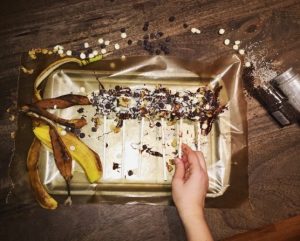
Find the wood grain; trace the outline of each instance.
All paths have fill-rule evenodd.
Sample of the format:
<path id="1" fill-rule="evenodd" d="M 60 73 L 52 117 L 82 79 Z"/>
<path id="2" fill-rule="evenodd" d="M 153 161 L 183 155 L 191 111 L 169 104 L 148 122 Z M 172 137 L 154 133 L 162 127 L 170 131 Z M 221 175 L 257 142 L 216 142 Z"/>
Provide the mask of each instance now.
<path id="1" fill-rule="evenodd" d="M 172 55 L 188 58 L 197 58 L 211 61 L 221 55 L 233 54 L 233 50 L 223 45 L 224 37 L 234 40 L 241 39 L 243 48 L 252 46 L 255 55 L 260 56 L 271 62 L 272 67 L 281 72 L 291 65 L 300 73 L 300 5 L 298 0 L 237 0 L 227 1 L 187 0 L 183 1 L 175 0 L 129 0 L 125 1 L 69 0 L 65 1 L 55 0 L 40 1 L 28 0 L 17 0 L 13 1 L 3 0 L 1 4 L 0 27 L 0 83 L 2 87 L 0 94 L 0 154 L 0 202 L 4 204 L 10 182 L 7 171 L 14 143 L 9 136 L 16 126 L 15 122 L 10 122 L 6 109 L 14 104 L 21 53 L 37 47 L 50 47 L 60 43 L 67 49 L 81 50 L 85 41 L 95 46 L 98 38 L 102 37 L 114 43 L 118 42 L 121 46 L 120 51 L 111 51 L 108 59 L 122 56 L 147 55 L 145 51 L 135 43 L 129 47 L 125 40 L 120 40 L 120 28 L 126 26 L 128 37 L 133 40 L 141 39 L 144 34 L 142 30 L 144 21 L 150 21 L 149 31 L 162 31 L 171 38 L 170 47 Z M 300 128 L 296 125 L 280 129 L 256 101 L 248 98 L 249 163 L 250 202 L 237 209 L 206 209 L 206 217 L 216 240 L 223 239 L 229 236 L 300 214 Z M 162 206 L 94 205 L 66 207 L 60 207 L 57 212 L 49 212 L 41 209 L 35 204 L 25 206 L 1 206 L 0 224 L 0 240 L 156 240 L 185 240 L 184 232 L 175 208 Z M 199 35 L 192 35 L 189 29 L 182 28 L 184 21 L 191 27 L 198 27 L 203 32 Z M 216 33 L 221 27 L 226 29 L 226 36 L 221 36 Z M 172 23 L 167 20 L 173 14 L 177 19 Z"/>
<path id="2" fill-rule="evenodd" d="M 252 241 L 274 241 L 272 240 L 281 241 L 298 241 L 300 238 L 300 231 L 299 227 L 300 223 L 300 216 L 295 216 L 297 217 L 290 218 L 286 220 L 270 225 L 269 226 L 250 231 L 242 234 L 239 234 L 230 238 L 225 239 L 222 241 L 245 241 L 243 240 Z"/>

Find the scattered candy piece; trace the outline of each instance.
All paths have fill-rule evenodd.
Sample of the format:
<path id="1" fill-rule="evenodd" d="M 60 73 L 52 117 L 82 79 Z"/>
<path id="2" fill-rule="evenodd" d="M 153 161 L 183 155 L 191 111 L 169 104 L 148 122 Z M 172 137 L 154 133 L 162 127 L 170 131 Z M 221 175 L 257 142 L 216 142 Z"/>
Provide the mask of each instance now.
<path id="1" fill-rule="evenodd" d="M 60 49 L 57 51 L 59 55 L 62 55 L 64 53 L 63 49 Z"/>
<path id="2" fill-rule="evenodd" d="M 86 57 L 85 53 L 81 53 L 80 56 L 81 59 L 85 59 Z"/>
<path id="3" fill-rule="evenodd" d="M 114 62 L 111 62 L 110 65 L 110 66 L 113 70 L 116 66 Z"/>
<path id="4" fill-rule="evenodd" d="M 71 56 L 72 55 L 72 51 L 71 50 L 67 50 L 66 54 L 67 56 Z"/>
<path id="5" fill-rule="evenodd" d="M 219 32 L 217 32 L 221 35 L 223 35 L 225 33 L 225 29 L 221 29 L 223 28 L 219 29 Z"/>
<path id="6" fill-rule="evenodd" d="M 224 42 L 225 45 L 229 45 L 230 44 L 230 40 L 229 39 L 225 39 Z"/>
<path id="7" fill-rule="evenodd" d="M 245 65 L 247 67 L 251 67 L 251 63 L 250 62 L 246 62 Z"/>
<path id="8" fill-rule="evenodd" d="M 80 92 L 85 93 L 86 91 L 85 87 L 80 87 Z"/>
<path id="9" fill-rule="evenodd" d="M 244 49 L 240 49 L 239 52 L 240 55 L 244 55 L 245 54 L 245 50 Z"/>

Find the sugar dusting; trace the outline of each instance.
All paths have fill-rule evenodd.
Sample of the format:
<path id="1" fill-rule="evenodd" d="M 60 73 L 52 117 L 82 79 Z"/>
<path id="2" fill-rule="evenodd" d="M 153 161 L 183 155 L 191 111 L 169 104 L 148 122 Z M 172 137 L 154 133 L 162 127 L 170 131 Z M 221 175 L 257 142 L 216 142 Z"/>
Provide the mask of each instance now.
<path id="1" fill-rule="evenodd" d="M 246 47 L 245 62 L 250 62 L 252 65 L 254 69 L 253 74 L 253 76 L 258 83 L 255 84 L 260 84 L 264 82 L 267 82 L 276 77 L 278 74 L 271 62 L 272 60 L 266 60 L 267 52 L 268 51 L 259 49 L 259 46 L 260 42 L 256 42 Z"/>

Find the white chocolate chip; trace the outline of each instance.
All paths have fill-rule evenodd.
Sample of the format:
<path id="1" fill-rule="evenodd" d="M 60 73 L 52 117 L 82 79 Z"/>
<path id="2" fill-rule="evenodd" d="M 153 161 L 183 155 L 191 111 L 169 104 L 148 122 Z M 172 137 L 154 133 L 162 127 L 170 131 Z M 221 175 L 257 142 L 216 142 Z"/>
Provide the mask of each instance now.
<path id="1" fill-rule="evenodd" d="M 103 38 L 99 38 L 98 41 L 99 44 L 103 44 L 104 42 Z"/>
<path id="2" fill-rule="evenodd" d="M 126 56 L 124 55 L 122 55 L 121 58 L 122 61 L 126 60 Z"/>
<path id="3" fill-rule="evenodd" d="M 105 44 L 107 47 L 110 43 L 110 41 L 108 40 L 107 41 L 106 39 Z"/>
<path id="4" fill-rule="evenodd" d="M 89 43 L 87 42 L 84 43 L 84 48 L 89 48 Z"/>
<path id="5" fill-rule="evenodd" d="M 55 105 L 54 104 L 53 109 L 57 109 L 57 105 Z"/>
<path id="6" fill-rule="evenodd" d="M 76 149 L 75 146 L 70 146 L 70 150 L 73 151 Z"/>
<path id="7" fill-rule="evenodd" d="M 194 33 L 196 33 L 196 28 L 191 28 L 191 32 Z"/>
<path id="8" fill-rule="evenodd" d="M 106 49 L 101 49 L 101 53 L 103 54 L 107 53 Z"/>
<path id="9" fill-rule="evenodd" d="M 85 93 L 86 91 L 85 87 L 80 87 L 80 92 Z"/>
<path id="10" fill-rule="evenodd" d="M 125 33 L 121 33 L 121 38 L 125 39 L 127 36 L 128 35 L 124 32 Z"/>
<path id="11" fill-rule="evenodd" d="M 230 40 L 229 39 L 225 39 L 224 42 L 225 45 L 229 45 L 230 44 Z"/>
<path id="12" fill-rule="evenodd" d="M 207 123 L 205 123 L 202 125 L 202 129 L 206 129 L 208 127 Z"/>
<path id="13" fill-rule="evenodd" d="M 68 133 L 64 130 L 62 130 L 61 133 L 62 136 L 64 136 Z"/>
<path id="14" fill-rule="evenodd" d="M 233 44 L 233 49 L 236 50 L 238 50 L 239 46 L 235 44 L 234 46 Z"/>
<path id="15" fill-rule="evenodd" d="M 114 62 L 111 62 L 110 65 L 110 66 L 113 70 L 116 66 Z"/>
<path id="16" fill-rule="evenodd" d="M 67 50 L 66 54 L 67 56 L 71 56 L 72 55 L 72 51 L 71 50 Z"/>
<path id="17" fill-rule="evenodd" d="M 116 45 L 114 46 L 116 50 L 120 49 L 120 45 L 117 43 L 118 44 L 114 44 Z"/>
<path id="18" fill-rule="evenodd" d="M 221 30 L 220 28 L 218 33 L 221 35 L 223 35 L 225 33 L 225 29 L 221 28 Z"/>
<path id="19" fill-rule="evenodd" d="M 91 59 L 92 58 L 94 58 L 94 54 L 92 53 L 90 53 L 88 57 Z"/>
<path id="20" fill-rule="evenodd" d="M 238 45 L 242 42 L 240 40 L 236 40 L 235 43 L 235 45 Z"/>
<path id="21" fill-rule="evenodd" d="M 239 52 L 240 55 L 244 55 L 245 54 L 245 50 L 244 49 L 240 49 Z"/>
<path id="22" fill-rule="evenodd" d="M 95 54 L 93 55 L 96 56 L 99 54 L 97 50 L 95 50 L 91 53 Z"/>
<path id="23" fill-rule="evenodd" d="M 86 54 L 85 53 L 81 53 L 80 56 L 81 59 L 85 59 L 86 58 Z"/>
<path id="24" fill-rule="evenodd" d="M 64 53 L 63 49 L 59 49 L 58 52 L 59 55 L 62 55 Z"/>
<path id="25" fill-rule="evenodd" d="M 250 62 L 246 62 L 245 65 L 247 67 L 251 67 L 251 63 Z"/>

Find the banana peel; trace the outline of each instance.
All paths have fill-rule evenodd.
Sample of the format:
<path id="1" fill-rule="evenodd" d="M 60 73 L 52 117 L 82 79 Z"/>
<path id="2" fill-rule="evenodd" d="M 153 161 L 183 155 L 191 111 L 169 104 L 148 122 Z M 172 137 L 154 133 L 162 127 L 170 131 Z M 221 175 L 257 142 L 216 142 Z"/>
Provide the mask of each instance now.
<path id="1" fill-rule="evenodd" d="M 41 145 L 41 142 L 36 138 L 34 138 L 33 143 L 32 143 L 28 153 L 27 160 L 27 166 L 29 177 L 30 183 L 34 192 L 35 197 L 38 202 L 43 208 L 48 209 L 56 209 L 58 205 L 57 201 L 50 196 L 45 189 L 42 183 L 41 182 L 38 171 L 38 167 L 39 153 Z"/>
<path id="2" fill-rule="evenodd" d="M 62 128 L 58 128 L 58 132 L 64 143 L 68 147 L 73 146 L 76 148 L 70 152 L 72 159 L 79 163 L 85 172 L 88 179 L 91 184 L 97 181 L 101 178 L 103 173 L 102 171 L 102 167 L 100 159 L 97 153 L 90 149 L 86 144 L 81 141 L 72 133 L 68 132 L 64 135 L 61 134 Z M 45 125 L 41 125 L 34 128 L 33 131 L 36 137 L 45 145 L 50 149 L 52 149 L 51 141 L 49 134 L 49 126 Z"/>

